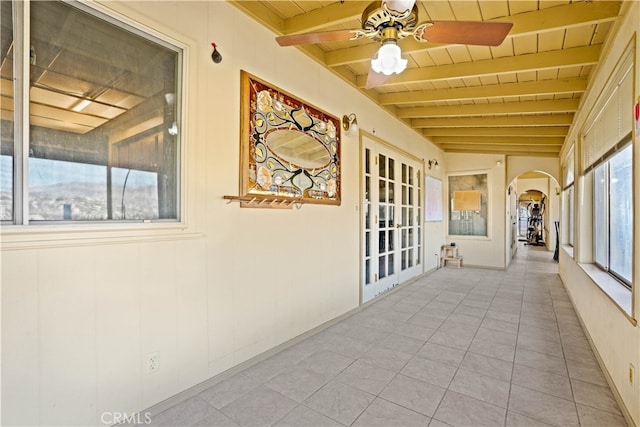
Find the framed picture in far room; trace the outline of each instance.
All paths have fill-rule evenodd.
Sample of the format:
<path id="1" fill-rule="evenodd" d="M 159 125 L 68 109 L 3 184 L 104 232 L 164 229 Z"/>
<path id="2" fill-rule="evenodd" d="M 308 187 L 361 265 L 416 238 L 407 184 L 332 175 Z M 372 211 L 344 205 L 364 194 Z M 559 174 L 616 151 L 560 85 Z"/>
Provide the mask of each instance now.
<path id="1" fill-rule="evenodd" d="M 449 205 L 448 234 L 452 236 L 488 236 L 487 222 L 488 214 L 488 173 L 475 173 L 477 174 L 452 175 L 448 176 L 448 195 Z"/>

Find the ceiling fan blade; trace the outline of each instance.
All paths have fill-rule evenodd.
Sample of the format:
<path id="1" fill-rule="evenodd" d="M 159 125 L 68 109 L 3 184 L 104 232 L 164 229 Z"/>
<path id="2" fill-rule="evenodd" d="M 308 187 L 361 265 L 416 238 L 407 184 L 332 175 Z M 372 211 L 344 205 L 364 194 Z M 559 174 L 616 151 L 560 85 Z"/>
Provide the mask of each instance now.
<path id="1" fill-rule="evenodd" d="M 388 76 L 382 73 L 377 73 L 370 67 L 365 87 L 367 89 L 371 89 L 382 85 L 387 81 Z"/>
<path id="2" fill-rule="evenodd" d="M 480 45 L 497 46 L 501 44 L 513 26 L 513 23 L 507 22 L 458 21 L 432 21 L 419 24 L 414 31 L 414 36 L 418 41 L 436 43 Z"/>
<path id="3" fill-rule="evenodd" d="M 277 43 L 281 46 L 289 46 L 296 45 L 317 43 L 348 40 L 355 39 L 362 37 L 365 33 L 361 30 L 336 30 L 334 31 L 289 35 L 276 37 Z"/>
<path id="4" fill-rule="evenodd" d="M 394 11 L 402 13 L 408 10 L 412 10 L 416 0 L 383 0 L 383 3 L 386 3 L 387 8 Z"/>

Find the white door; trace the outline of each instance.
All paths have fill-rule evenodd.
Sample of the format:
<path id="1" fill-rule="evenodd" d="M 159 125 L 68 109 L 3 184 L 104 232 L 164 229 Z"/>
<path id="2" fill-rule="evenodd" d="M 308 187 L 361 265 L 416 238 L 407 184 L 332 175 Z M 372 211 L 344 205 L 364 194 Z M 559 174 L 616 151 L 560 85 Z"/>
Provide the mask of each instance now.
<path id="1" fill-rule="evenodd" d="M 363 137 L 362 163 L 362 198 L 361 202 L 362 254 L 361 276 L 362 280 L 362 299 L 363 303 L 410 278 L 422 273 L 423 262 L 422 257 L 422 166 L 420 161 L 369 138 Z"/>

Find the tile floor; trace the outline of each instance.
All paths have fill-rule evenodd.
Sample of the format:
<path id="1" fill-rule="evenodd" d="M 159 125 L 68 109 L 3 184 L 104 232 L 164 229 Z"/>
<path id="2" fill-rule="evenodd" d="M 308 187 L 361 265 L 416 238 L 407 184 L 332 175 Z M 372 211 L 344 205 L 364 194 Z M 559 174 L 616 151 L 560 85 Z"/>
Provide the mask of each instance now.
<path id="1" fill-rule="evenodd" d="M 522 246 L 508 271 L 446 267 L 384 296 L 358 313 L 152 417 L 153 425 L 184 426 L 487 426 L 627 426 L 590 348 L 558 275 L 551 253 L 538 248 Z"/>

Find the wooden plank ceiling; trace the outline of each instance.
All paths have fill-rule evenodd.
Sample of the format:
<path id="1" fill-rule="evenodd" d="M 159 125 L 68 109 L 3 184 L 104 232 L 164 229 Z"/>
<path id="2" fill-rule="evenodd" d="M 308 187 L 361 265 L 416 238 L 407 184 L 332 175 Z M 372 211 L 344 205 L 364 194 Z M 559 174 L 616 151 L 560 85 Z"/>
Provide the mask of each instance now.
<path id="1" fill-rule="evenodd" d="M 602 54 L 602 46 L 620 12 L 622 1 L 516 0 L 418 0 L 418 21 L 451 20 L 512 22 L 513 27 L 504 42 L 498 47 L 422 43 L 408 37 L 397 42 L 409 64 L 403 73 L 391 76 L 384 85 L 371 89 L 365 89 L 370 60 L 379 48 L 378 42 L 368 39 L 322 43 L 297 47 L 343 78 L 446 152 L 487 153 L 557 157 L 592 73 Z M 361 29 L 361 13 L 369 3 L 358 1 L 232 1 L 235 6 L 279 35 L 343 29 Z"/>

